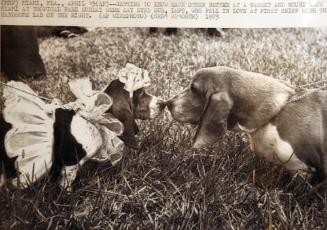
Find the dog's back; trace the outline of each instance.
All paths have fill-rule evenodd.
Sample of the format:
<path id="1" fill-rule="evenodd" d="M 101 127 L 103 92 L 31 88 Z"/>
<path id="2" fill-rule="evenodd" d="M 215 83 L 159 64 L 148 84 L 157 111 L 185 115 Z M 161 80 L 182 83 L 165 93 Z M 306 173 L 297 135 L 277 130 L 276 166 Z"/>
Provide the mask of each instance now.
<path id="1" fill-rule="evenodd" d="M 317 172 L 325 174 L 327 173 L 327 109 L 327 91 L 316 91 L 318 92 L 309 93 L 304 97 L 296 101 L 287 104 L 274 120 L 276 126 L 280 137 L 291 144 L 297 157 L 308 165 L 316 168 Z"/>
<path id="2" fill-rule="evenodd" d="M 313 172 L 313 181 L 320 182 L 326 179 L 327 171 L 327 91 L 305 91 L 306 96 L 302 97 L 303 93 L 295 96 L 295 100 L 287 103 L 279 113 L 267 124 L 251 133 L 250 134 L 251 149 L 255 152 L 273 162 L 283 165 L 292 172 L 298 172 L 305 177 L 311 174 L 307 172 Z"/>

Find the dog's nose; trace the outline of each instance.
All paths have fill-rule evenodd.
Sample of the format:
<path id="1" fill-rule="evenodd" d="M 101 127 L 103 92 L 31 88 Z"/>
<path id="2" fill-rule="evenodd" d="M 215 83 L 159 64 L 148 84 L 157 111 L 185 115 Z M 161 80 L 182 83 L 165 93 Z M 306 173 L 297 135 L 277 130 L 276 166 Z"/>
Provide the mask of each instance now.
<path id="1" fill-rule="evenodd" d="M 166 106 L 167 106 L 169 110 L 171 110 L 173 106 L 173 100 L 169 100 L 166 102 Z"/>
<path id="2" fill-rule="evenodd" d="M 160 101 L 158 102 L 159 108 L 160 110 L 164 110 L 165 106 L 166 108 L 167 103 L 164 101 Z"/>

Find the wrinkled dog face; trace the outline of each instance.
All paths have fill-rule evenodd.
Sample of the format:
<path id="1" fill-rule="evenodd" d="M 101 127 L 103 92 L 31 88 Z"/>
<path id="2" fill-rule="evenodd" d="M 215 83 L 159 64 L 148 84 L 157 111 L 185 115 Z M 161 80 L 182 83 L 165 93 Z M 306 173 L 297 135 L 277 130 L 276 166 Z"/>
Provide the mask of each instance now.
<path id="1" fill-rule="evenodd" d="M 216 68 L 203 68 L 196 73 L 191 83 L 190 87 L 167 102 L 168 109 L 169 109 L 173 118 L 178 121 L 184 123 L 189 123 L 198 125 L 198 127 L 194 138 L 193 145 L 194 148 L 201 148 L 216 142 L 226 129 L 230 111 L 233 105 L 233 102 L 227 89 L 228 85 L 225 78 L 226 73 Z"/>
<path id="2" fill-rule="evenodd" d="M 159 99 L 145 92 L 144 89 L 140 89 L 134 92 L 133 97 L 134 98 L 130 98 L 129 94 L 124 88 L 124 84 L 118 80 L 114 80 L 106 87 L 107 88 L 103 91 L 113 98 L 113 104 L 109 111 L 124 125 L 124 129 L 123 133 L 120 137 L 124 142 L 127 146 L 138 150 L 139 146 L 135 137 L 139 130 L 137 125 L 134 119 L 152 119 L 158 116 L 162 112 L 165 107 L 165 103 Z"/>
<path id="3" fill-rule="evenodd" d="M 178 121 L 184 123 L 199 124 L 202 112 L 205 106 L 206 100 L 201 94 L 200 90 L 198 88 L 198 84 L 195 78 L 191 83 L 190 87 L 185 90 L 181 93 L 177 95 L 167 102 L 167 106 L 173 118 Z"/>

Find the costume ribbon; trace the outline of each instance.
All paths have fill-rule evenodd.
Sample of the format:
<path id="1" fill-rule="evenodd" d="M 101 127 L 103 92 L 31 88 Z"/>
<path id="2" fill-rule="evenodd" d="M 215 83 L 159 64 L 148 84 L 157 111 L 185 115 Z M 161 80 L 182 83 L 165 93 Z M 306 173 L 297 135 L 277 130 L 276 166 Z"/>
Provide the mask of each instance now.
<path id="1" fill-rule="evenodd" d="M 141 88 L 146 87 L 151 85 L 149 74 L 150 73 L 146 70 L 139 68 L 133 64 L 127 63 L 125 67 L 126 68 L 121 69 L 118 74 L 119 78 L 120 81 L 125 84 L 125 85 L 124 89 L 128 91 L 130 95 L 131 99 L 133 96 L 133 92 Z"/>

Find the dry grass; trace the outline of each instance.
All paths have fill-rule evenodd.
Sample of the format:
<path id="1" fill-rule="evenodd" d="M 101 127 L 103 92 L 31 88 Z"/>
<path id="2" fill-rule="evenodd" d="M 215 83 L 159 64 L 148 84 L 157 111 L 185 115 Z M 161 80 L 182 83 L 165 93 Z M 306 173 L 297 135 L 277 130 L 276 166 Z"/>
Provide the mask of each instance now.
<path id="1" fill-rule="evenodd" d="M 310 186 L 304 182 L 292 181 L 282 169 L 267 163 L 250 152 L 246 137 L 240 134 L 228 133 L 222 141 L 213 147 L 205 150 L 192 150 L 190 141 L 194 131 L 191 127 L 173 122 L 167 111 L 160 119 L 152 122 L 146 121 L 140 122 L 142 147 L 140 151 L 127 150 L 121 165 L 112 169 L 107 165 L 96 165 L 92 163 L 85 166 L 76 182 L 74 192 L 69 194 L 60 190 L 57 186 L 44 181 L 25 191 L 16 191 L 7 188 L 0 191 L 0 225 L 3 229 L 194 229 L 323 229 L 327 224 L 327 206 L 325 194 L 308 193 Z M 148 70 L 152 76 L 153 84 L 149 91 L 166 99 L 179 92 L 187 85 L 193 73 L 198 69 L 206 66 L 223 65 L 259 72 L 279 78 L 288 80 L 299 85 L 326 78 L 327 58 L 327 35 L 324 31 L 316 29 L 256 29 L 228 30 L 224 38 L 207 38 L 205 34 L 195 30 L 182 30 L 176 36 L 168 37 L 161 35 L 149 36 L 146 29 L 107 29 L 99 28 L 78 38 L 68 39 L 50 38 L 41 41 L 41 54 L 47 67 L 48 75 L 45 80 L 28 82 L 40 95 L 52 98 L 57 97 L 64 101 L 74 100 L 66 85 L 69 79 L 89 76 L 98 90 L 115 77 L 117 73 L 128 61 Z"/>

